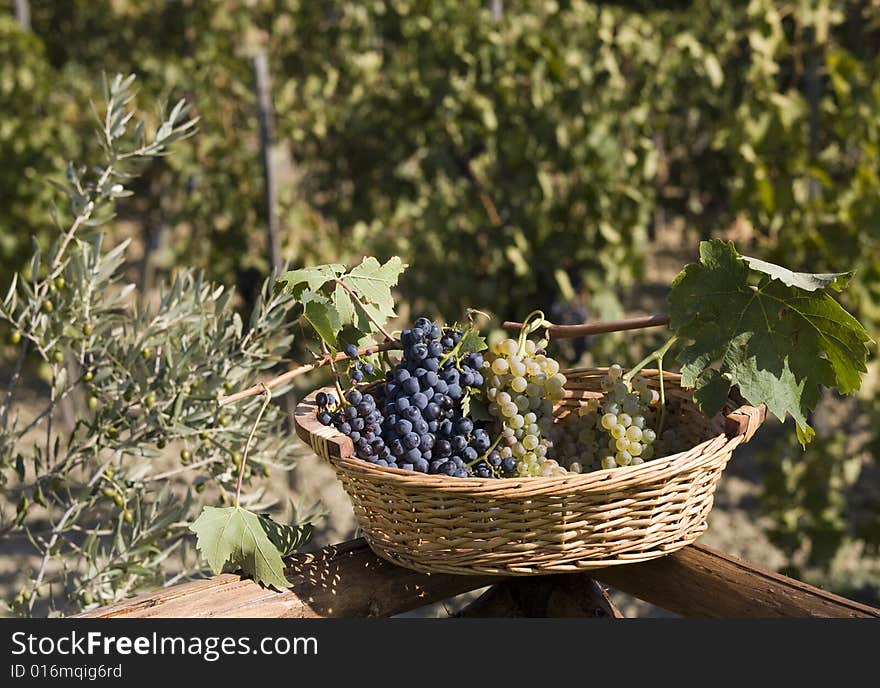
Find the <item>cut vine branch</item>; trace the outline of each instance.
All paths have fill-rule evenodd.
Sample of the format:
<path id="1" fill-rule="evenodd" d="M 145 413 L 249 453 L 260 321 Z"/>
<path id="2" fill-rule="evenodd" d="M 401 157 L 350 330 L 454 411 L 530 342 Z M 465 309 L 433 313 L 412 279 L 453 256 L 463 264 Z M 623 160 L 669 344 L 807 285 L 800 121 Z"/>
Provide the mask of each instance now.
<path id="1" fill-rule="evenodd" d="M 664 314 L 645 315 L 622 320 L 587 323 L 576 325 L 550 325 L 548 331 L 553 338 L 558 339 L 582 337 L 599 334 L 661 326 L 668 325 L 670 316 Z M 523 322 L 506 321 L 502 324 L 504 329 L 522 329 Z"/>
<path id="2" fill-rule="evenodd" d="M 218 406 L 222 407 L 240 400 L 263 393 L 263 386 L 271 390 L 309 372 L 327 365 L 331 362 L 340 362 L 350 358 L 342 352 L 337 354 L 324 356 L 313 363 L 302 365 L 287 371 L 278 376 L 229 395 L 218 398 Z M 366 351 L 379 352 L 401 349 L 401 344 L 397 339 L 380 344 L 358 348 L 358 355 L 366 355 Z"/>

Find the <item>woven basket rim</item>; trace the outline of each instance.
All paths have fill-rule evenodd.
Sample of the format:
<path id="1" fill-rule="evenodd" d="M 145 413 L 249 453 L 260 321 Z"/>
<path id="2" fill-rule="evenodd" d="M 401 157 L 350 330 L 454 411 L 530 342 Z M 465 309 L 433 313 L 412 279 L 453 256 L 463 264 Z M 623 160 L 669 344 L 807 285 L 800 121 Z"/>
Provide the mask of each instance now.
<path id="1" fill-rule="evenodd" d="M 601 469 L 580 474 L 570 473 L 564 476 L 499 478 L 455 478 L 375 465 L 356 456 L 351 440 L 331 426 L 323 426 L 317 419 L 315 397 L 320 392 L 336 392 L 332 386 L 315 389 L 298 403 L 294 414 L 296 433 L 309 444 L 316 432 L 324 439 L 337 445 L 340 456 L 333 456 L 328 452 L 326 458 L 340 469 L 369 475 L 384 482 L 405 487 L 415 487 L 461 495 L 468 492 L 484 494 L 491 492 L 514 489 L 520 486 L 527 492 L 531 488 L 576 488 L 580 491 L 595 489 L 601 492 L 609 481 L 631 485 L 639 484 L 641 475 L 656 481 L 659 472 L 674 474 L 689 468 L 695 468 L 710 460 L 720 451 L 732 451 L 740 444 L 749 440 L 765 418 L 765 406 L 754 407 L 745 403 L 736 390 L 732 389 L 722 415 L 727 422 L 728 429 L 680 452 L 648 461 L 638 465 Z M 604 373 L 608 367 L 585 367 L 562 371 L 567 375 Z M 676 373 L 663 371 L 664 381 L 678 382 L 681 376 Z M 640 372 L 649 377 L 660 376 L 657 369 L 646 369 Z"/>

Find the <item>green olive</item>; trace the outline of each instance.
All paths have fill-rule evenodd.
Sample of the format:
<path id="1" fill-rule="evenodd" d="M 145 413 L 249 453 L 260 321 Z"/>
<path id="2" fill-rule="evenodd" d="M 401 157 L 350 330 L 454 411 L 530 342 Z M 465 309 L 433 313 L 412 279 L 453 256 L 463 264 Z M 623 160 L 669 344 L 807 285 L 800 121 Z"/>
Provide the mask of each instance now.
<path id="1" fill-rule="evenodd" d="M 11 344 L 16 345 L 20 343 L 22 339 L 22 333 L 18 330 L 14 330 L 10 335 L 9 340 Z"/>
<path id="2" fill-rule="evenodd" d="M 95 396 L 90 396 L 87 403 L 89 410 L 96 410 L 99 404 L 99 399 Z"/>
<path id="3" fill-rule="evenodd" d="M 125 504 L 123 497 L 119 493 L 115 493 L 112 498 L 114 503 L 117 507 L 121 507 Z"/>
<path id="4" fill-rule="evenodd" d="M 268 466 L 264 465 L 262 467 L 262 475 L 267 478 L 271 476 L 271 472 Z"/>
<path id="5" fill-rule="evenodd" d="M 109 466 L 105 469 L 104 474 L 106 478 L 111 479 L 115 476 L 115 470 L 113 466 Z"/>
<path id="6" fill-rule="evenodd" d="M 141 350 L 141 355 L 144 360 L 148 359 L 152 356 L 152 352 L 150 348 L 146 347 Z"/>
<path id="7" fill-rule="evenodd" d="M 183 463 L 188 463 L 191 459 L 192 456 L 190 451 L 188 449 L 184 449 L 180 451 L 180 458 Z"/>
<path id="8" fill-rule="evenodd" d="M 46 312 L 50 313 L 54 311 L 54 304 L 49 300 L 44 300 L 41 305 L 42 309 Z"/>
<path id="9" fill-rule="evenodd" d="M 117 494 L 113 488 L 109 487 L 104 487 L 106 488 L 102 488 L 101 493 L 104 497 L 106 497 L 110 499 L 114 499 Z"/>
<path id="10" fill-rule="evenodd" d="M 66 285 L 66 281 L 64 277 L 59 277 L 55 279 L 54 284 L 55 287 L 60 290 L 64 289 Z"/>
<path id="11" fill-rule="evenodd" d="M 92 594 L 88 591 L 82 591 L 81 597 L 83 604 L 87 606 L 92 604 L 94 601 Z"/>
<path id="12" fill-rule="evenodd" d="M 204 492 L 206 483 L 202 482 L 195 485 L 195 489 L 197 493 L 202 493 Z"/>
<path id="13" fill-rule="evenodd" d="M 53 359 L 55 363 L 60 364 L 64 362 L 64 356 L 62 352 L 60 351 L 55 351 L 53 354 Z"/>
<path id="14" fill-rule="evenodd" d="M 92 371 L 90 370 L 83 375 L 83 381 L 87 383 L 92 381 L 94 379 L 94 375 Z"/>
<path id="15" fill-rule="evenodd" d="M 133 517 L 130 511 L 126 510 L 123 513 L 123 518 L 125 522 L 129 524 L 133 523 Z"/>
<path id="16" fill-rule="evenodd" d="M 155 394 L 151 392 L 145 398 L 145 404 L 148 408 L 153 407 L 156 403 L 156 398 Z"/>
<path id="17" fill-rule="evenodd" d="M 115 426 L 111 426 L 109 427 L 108 427 L 106 432 L 107 436 L 111 438 L 115 438 L 118 434 L 118 430 Z"/>
<path id="18" fill-rule="evenodd" d="M 85 336 L 90 336 L 93 332 L 93 328 L 91 324 L 87 323 L 82 326 L 82 331 Z"/>
<path id="19" fill-rule="evenodd" d="M 156 445 L 158 449 L 163 449 L 166 447 L 167 443 L 165 438 L 161 438 L 157 441 Z"/>

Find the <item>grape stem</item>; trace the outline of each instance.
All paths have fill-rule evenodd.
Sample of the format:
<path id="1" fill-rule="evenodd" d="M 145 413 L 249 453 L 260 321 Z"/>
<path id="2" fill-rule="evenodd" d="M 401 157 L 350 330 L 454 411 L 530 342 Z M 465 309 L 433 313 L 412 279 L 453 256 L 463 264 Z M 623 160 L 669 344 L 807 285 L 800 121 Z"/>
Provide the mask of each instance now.
<path id="1" fill-rule="evenodd" d="M 347 402 L 344 396 L 334 358 L 329 356 L 329 352 L 326 343 L 322 339 L 321 343 L 322 347 L 322 352 L 325 358 L 328 358 L 334 381 L 335 388 L 337 392 L 340 406 L 344 406 Z"/>
<path id="2" fill-rule="evenodd" d="M 518 355 L 523 356 L 525 352 L 525 343 L 529 335 L 541 327 L 545 324 L 545 316 L 542 310 L 534 310 L 526 317 L 522 325 L 518 338 Z"/>
<path id="3" fill-rule="evenodd" d="M 467 464 L 468 467 L 472 467 L 482 461 L 486 461 L 488 463 L 487 459 L 489 454 L 495 449 L 501 440 L 503 436 L 500 432 L 490 447 L 486 451 L 483 455 L 472 461 Z"/>
<path id="4" fill-rule="evenodd" d="M 465 340 L 463 335 L 462 338 L 455 344 L 451 350 L 440 359 L 439 366 L 442 370 L 444 364 L 449 360 L 453 358 L 458 359 L 458 355 L 460 351 L 462 343 Z M 469 324 L 469 329 L 476 329 L 471 320 Z M 465 331 L 461 334 L 464 335 Z"/>
<path id="5" fill-rule="evenodd" d="M 661 361 L 672 346 L 678 341 L 678 337 L 673 335 L 665 344 L 648 355 L 628 371 L 623 377 L 625 382 L 631 382 L 632 378 L 648 365 L 655 361 Z"/>
<path id="6" fill-rule="evenodd" d="M 242 456 L 237 483 L 234 504 L 235 508 L 239 507 L 242 484 L 248 453 L 260 421 L 271 400 L 271 390 L 263 383 L 261 383 L 262 393 L 266 396 L 258 413 L 245 445 Z"/>
<path id="7" fill-rule="evenodd" d="M 627 372 L 623 377 L 625 382 L 630 383 L 634 376 L 650 363 L 656 361 L 658 366 L 659 380 L 660 410 L 660 415 L 656 432 L 659 435 L 662 431 L 665 420 L 666 409 L 665 402 L 665 384 L 663 368 L 663 359 L 670 349 L 678 340 L 677 336 L 673 335 L 664 345 L 647 356 Z"/>

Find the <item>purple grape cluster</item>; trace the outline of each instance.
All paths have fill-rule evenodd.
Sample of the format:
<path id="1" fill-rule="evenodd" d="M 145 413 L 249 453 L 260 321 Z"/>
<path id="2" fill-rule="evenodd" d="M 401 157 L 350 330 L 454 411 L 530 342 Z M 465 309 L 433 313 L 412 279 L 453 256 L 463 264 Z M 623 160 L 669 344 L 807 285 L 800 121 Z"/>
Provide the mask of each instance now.
<path id="1" fill-rule="evenodd" d="M 327 396 L 317 399 L 320 423 L 333 426 L 352 439 L 358 457 L 377 465 L 455 477 L 500 475 L 502 460 L 498 451 L 487 452 L 491 446 L 491 438 L 483 425 L 463 415 L 461 402 L 469 388 L 480 388 L 483 384 L 483 356 L 479 353 L 470 353 L 461 358 L 448 355 L 460 341 L 463 333 L 451 328 L 444 328 L 423 317 L 416 320 L 412 328 L 402 331 L 403 358 L 370 393 L 352 388 L 341 407 Z"/>
<path id="2" fill-rule="evenodd" d="M 349 359 L 349 374 L 352 384 L 356 384 L 364 381 L 365 376 L 369 377 L 374 375 L 375 371 L 373 364 L 360 359 L 358 348 L 353 344 L 346 344 L 343 349 L 344 352 Z M 367 349 L 364 355 L 368 356 L 372 353 L 370 349 Z"/>

